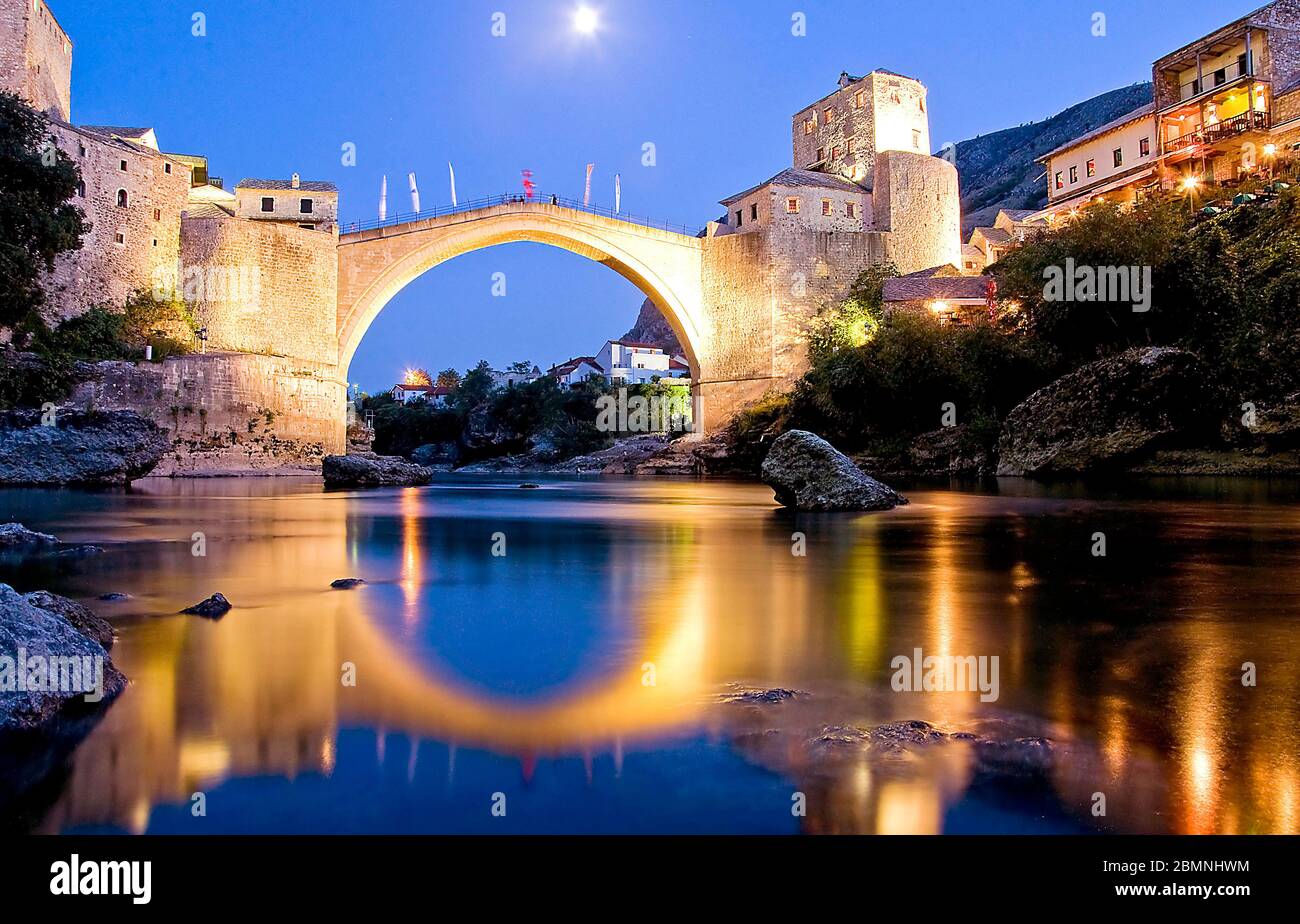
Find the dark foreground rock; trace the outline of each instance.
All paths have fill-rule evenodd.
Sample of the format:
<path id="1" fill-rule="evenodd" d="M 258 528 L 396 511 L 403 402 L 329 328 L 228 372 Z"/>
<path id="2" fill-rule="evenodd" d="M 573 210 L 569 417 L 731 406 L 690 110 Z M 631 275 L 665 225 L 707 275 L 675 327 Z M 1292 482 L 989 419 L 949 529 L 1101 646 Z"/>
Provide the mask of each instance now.
<path id="1" fill-rule="evenodd" d="M 364 579 L 356 578 L 343 578 L 332 581 L 330 587 L 336 589 L 352 589 L 367 583 Z"/>
<path id="2" fill-rule="evenodd" d="M 1085 365 L 1034 393 L 1008 414 L 998 445 L 998 475 L 1066 476 L 1131 467 L 1160 449 L 1181 445 L 1203 445 L 1214 438 L 1212 431 L 1219 421 L 1213 387 L 1201 362 L 1194 354 L 1174 348 L 1151 347 L 1135 349 Z"/>
<path id="3" fill-rule="evenodd" d="M 46 609 L 4 584 L 0 584 L 0 657 L 12 661 L 12 669 L 0 671 L 0 736 L 41 731 L 66 714 L 75 715 L 97 710 L 117 696 L 126 687 L 126 678 L 113 666 L 104 646 L 78 628 L 57 610 Z M 16 675 L 20 668 L 26 670 L 25 689 L 17 689 Z M 56 666 L 60 673 L 51 678 L 51 668 Z M 20 654 L 27 662 L 22 665 L 17 664 Z M 51 599 L 61 601 L 65 599 L 50 595 Z M 91 690 L 91 701 L 85 698 Z"/>
<path id="4" fill-rule="evenodd" d="M 42 425 L 42 413 L 37 410 L 19 410 L 0 415 L 0 484 L 29 485 L 125 485 L 150 473 L 170 448 L 170 439 L 161 427 L 133 412 L 125 411 L 90 413 L 75 411 L 57 411 L 52 427 Z"/>
<path id="5" fill-rule="evenodd" d="M 365 455 L 325 456 L 322 468 L 326 487 L 365 487 L 426 485 L 432 480 L 432 472 L 428 469 L 395 456 Z"/>
<path id="6" fill-rule="evenodd" d="M 44 610 L 59 614 L 69 621 L 78 631 L 99 643 L 106 651 L 112 648 L 115 636 L 112 626 L 86 606 L 68 598 L 42 590 L 24 594 L 24 599 Z"/>
<path id="7" fill-rule="evenodd" d="M 217 619 L 225 615 L 232 607 L 229 601 L 220 593 L 214 593 L 212 596 L 190 607 L 183 609 L 180 613 L 200 616 L 211 619 Z"/>
<path id="8" fill-rule="evenodd" d="M 822 438 L 804 430 L 790 430 L 776 439 L 762 464 L 761 472 L 763 481 L 774 489 L 777 503 L 800 510 L 883 510 L 907 503 L 907 499 L 891 488 L 865 474 L 847 457 Z"/>

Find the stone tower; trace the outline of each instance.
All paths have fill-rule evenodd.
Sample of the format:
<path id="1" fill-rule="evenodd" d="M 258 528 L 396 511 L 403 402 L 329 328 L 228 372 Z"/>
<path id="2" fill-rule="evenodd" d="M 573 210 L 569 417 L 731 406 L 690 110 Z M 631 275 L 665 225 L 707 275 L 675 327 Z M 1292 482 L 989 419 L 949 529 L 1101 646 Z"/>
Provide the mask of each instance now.
<path id="1" fill-rule="evenodd" d="M 0 88 L 14 93 L 51 118 L 67 122 L 70 118 L 70 89 L 73 49 L 72 42 L 57 21 L 44 0 L 0 0 Z"/>
<path id="2" fill-rule="evenodd" d="M 904 151 L 927 155 L 931 152 L 925 86 L 915 79 L 878 69 L 860 78 L 841 73 L 838 89 L 797 113 L 792 119 L 793 167 L 835 174 L 871 187 L 877 155 L 885 151 Z"/>

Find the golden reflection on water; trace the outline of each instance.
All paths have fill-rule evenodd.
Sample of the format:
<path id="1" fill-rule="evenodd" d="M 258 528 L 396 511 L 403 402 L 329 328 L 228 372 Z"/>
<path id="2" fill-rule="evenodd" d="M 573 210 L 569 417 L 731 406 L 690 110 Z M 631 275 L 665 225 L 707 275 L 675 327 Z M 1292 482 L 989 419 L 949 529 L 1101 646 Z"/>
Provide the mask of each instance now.
<path id="1" fill-rule="evenodd" d="M 619 609 L 628 631 L 617 669 L 533 700 L 502 697 L 409 656 L 402 639 L 383 628 L 371 593 L 330 591 L 330 580 L 354 574 L 362 546 L 357 518 L 397 514 L 400 541 L 393 580 L 400 590 L 404 633 L 439 615 L 427 611 L 427 590 L 441 570 L 423 539 L 442 511 L 442 500 L 416 488 L 385 495 L 296 494 L 232 499 L 189 513 L 205 520 L 219 575 L 205 577 L 238 604 L 220 624 L 178 616 L 123 622 L 114 658 L 133 684 L 76 752 L 65 788 L 38 828 L 45 832 L 94 823 L 145 831 L 153 805 L 179 804 L 233 776 L 333 774 L 340 728 L 375 727 L 381 765 L 388 733 L 410 737 L 408 778 L 414 780 L 421 739 L 450 743 L 449 773 L 464 746 L 516 757 L 527 777 L 538 757 L 579 756 L 590 781 L 594 755 L 610 755 L 621 774 L 625 749 L 702 730 L 727 742 L 750 721 L 787 734 L 738 750 L 810 794 L 804 829 L 813 832 L 934 833 L 971 783 L 976 759 L 965 744 L 936 745 L 882 760 L 877 755 L 820 765 L 801 743 L 819 727 L 923 719 L 957 732 L 989 720 L 1030 719 L 1062 748 L 1046 779 L 1066 815 L 1079 826 L 1142 832 L 1297 832 L 1300 828 L 1300 754 L 1295 723 L 1300 627 L 1274 619 L 1255 632 L 1231 580 L 1206 578 L 1196 561 L 1184 561 L 1172 593 L 1193 617 L 1135 628 L 1119 641 L 1106 626 L 1058 625 L 1034 601 L 1054 586 L 1029 560 L 1031 546 L 995 565 L 973 527 L 1001 519 L 1011 542 L 1032 542 L 1015 523 L 1020 516 L 1053 513 L 1052 502 L 933 492 L 890 514 L 797 524 L 810 536 L 807 558 L 791 555 L 791 520 L 770 510 L 765 492 L 750 485 L 639 484 L 620 494 L 537 514 L 637 529 L 639 541 L 613 544 L 604 563 L 610 604 Z M 985 705 L 973 693 L 888 694 L 890 659 L 920 647 L 928 655 L 999 655 L 1002 699 Z M 731 683 L 786 686 L 813 692 L 812 706 L 759 710 L 717 701 Z M 161 587 L 149 604 L 159 613 L 193 602 L 192 590 Z M 1242 689 L 1238 667 L 1246 659 L 1261 664 L 1261 685 Z M 1300 592 L 1295 569 L 1272 575 L 1276 591 Z M 1104 824 L 1088 812 L 1097 791 L 1108 796 Z M 340 683 L 343 664 L 356 665 L 357 686 Z M 222 523 L 241 541 L 220 542 Z M 492 529 L 481 519 L 485 557 Z M 1276 511 L 1260 507 L 1261 530 Z M 1109 656 L 1094 664 L 1097 646 L 1108 646 Z"/>

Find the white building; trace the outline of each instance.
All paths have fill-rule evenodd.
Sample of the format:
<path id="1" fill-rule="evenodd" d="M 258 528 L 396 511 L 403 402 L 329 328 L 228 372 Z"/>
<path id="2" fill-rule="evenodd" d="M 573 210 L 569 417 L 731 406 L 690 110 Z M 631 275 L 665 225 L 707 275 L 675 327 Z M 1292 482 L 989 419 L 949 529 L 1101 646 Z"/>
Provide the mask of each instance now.
<path id="1" fill-rule="evenodd" d="M 650 383 L 658 379 L 689 377 L 689 369 L 684 362 L 675 359 L 653 344 L 631 341 L 610 340 L 605 343 L 595 358 L 596 364 L 601 368 L 606 379 L 612 384 L 639 384 Z"/>
<path id="2" fill-rule="evenodd" d="M 407 404 L 417 400 L 424 401 L 439 406 L 446 406 L 453 390 L 445 386 L 397 384 L 391 389 L 390 393 L 394 400 Z"/>
<path id="3" fill-rule="evenodd" d="M 547 373 L 561 385 L 570 387 L 582 384 L 591 375 L 605 376 L 605 371 L 597 362 L 595 358 L 590 356 L 571 358 L 565 362 L 552 367 Z"/>

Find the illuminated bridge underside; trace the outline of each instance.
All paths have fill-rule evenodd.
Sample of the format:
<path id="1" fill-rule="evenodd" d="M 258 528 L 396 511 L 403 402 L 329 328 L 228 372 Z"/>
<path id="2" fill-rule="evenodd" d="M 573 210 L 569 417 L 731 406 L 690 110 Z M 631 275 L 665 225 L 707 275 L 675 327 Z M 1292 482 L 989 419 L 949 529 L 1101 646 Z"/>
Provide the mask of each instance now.
<path id="1" fill-rule="evenodd" d="M 349 365 L 370 324 L 396 294 L 430 268 L 459 255 L 504 243 L 529 242 L 555 246 L 602 264 L 629 280 L 656 304 L 677 335 L 685 351 L 696 390 L 706 398 L 706 427 L 721 424 L 731 416 L 733 397 L 730 382 L 771 379 L 771 344 L 757 344 L 763 332 L 721 320 L 707 306 L 708 271 L 704 254 L 709 240 L 547 203 L 518 202 L 343 234 L 339 240 L 337 323 L 340 376 L 346 381 Z M 736 355 L 752 356 L 754 368 L 737 375 Z"/>

